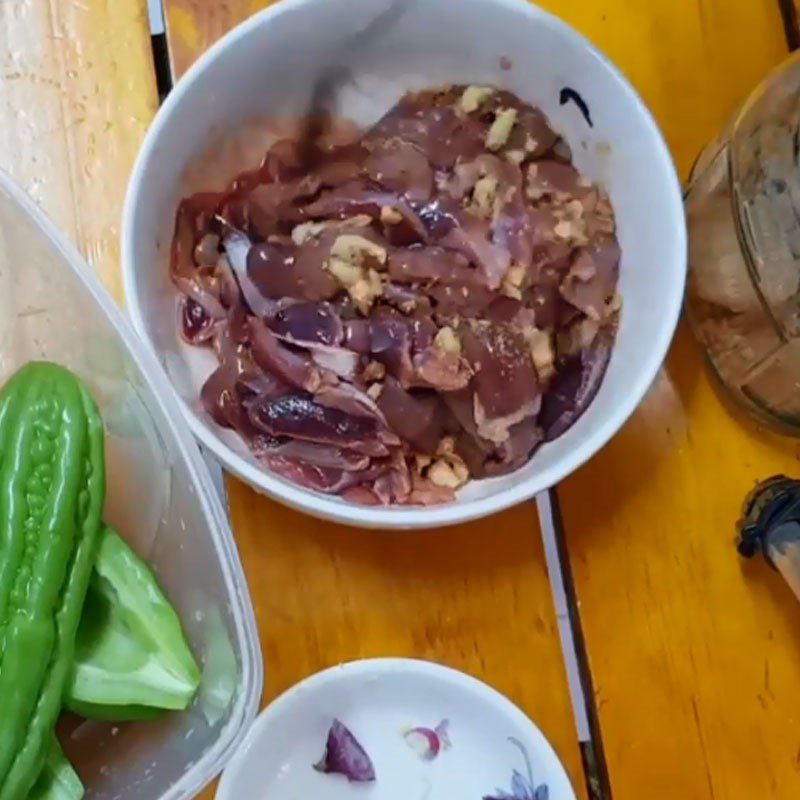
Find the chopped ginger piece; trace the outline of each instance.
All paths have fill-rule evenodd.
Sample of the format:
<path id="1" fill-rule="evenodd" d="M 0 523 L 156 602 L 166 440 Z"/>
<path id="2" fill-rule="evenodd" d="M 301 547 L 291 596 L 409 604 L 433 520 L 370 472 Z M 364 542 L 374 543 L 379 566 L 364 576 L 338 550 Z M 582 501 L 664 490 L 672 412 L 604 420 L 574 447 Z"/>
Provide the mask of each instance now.
<path id="1" fill-rule="evenodd" d="M 361 267 L 367 257 L 372 257 L 380 264 L 384 264 L 388 258 L 386 249 L 364 237 L 357 234 L 341 234 L 335 241 L 331 249 L 331 256 Z"/>
<path id="2" fill-rule="evenodd" d="M 369 269 L 366 274 L 366 277 L 359 280 L 353 285 L 348 287 L 348 293 L 354 302 L 359 311 L 366 315 L 368 313 L 376 299 L 382 295 L 383 291 L 383 281 L 379 273 L 373 269 Z"/>
<path id="3" fill-rule="evenodd" d="M 497 200 L 498 181 L 496 177 L 491 175 L 485 175 L 478 180 L 475 184 L 472 195 L 472 200 L 469 206 L 469 210 L 481 217 L 487 219 L 493 216 Z"/>
<path id="4" fill-rule="evenodd" d="M 483 103 L 494 93 L 494 89 L 490 87 L 474 85 L 470 85 L 464 91 L 459 102 L 459 107 L 464 113 L 468 114 L 478 110 Z"/>
<path id="5" fill-rule="evenodd" d="M 555 354 L 552 342 L 552 335 L 548 332 L 534 328 L 526 331 L 525 333 L 530 349 L 531 357 L 540 379 L 546 380 L 554 374 Z"/>
<path id="6" fill-rule="evenodd" d="M 443 326 L 437 333 L 434 339 L 434 345 L 445 352 L 461 355 L 461 345 L 459 337 L 453 329 L 448 326 Z"/>
<path id="7" fill-rule="evenodd" d="M 457 489 L 466 483 L 469 478 L 469 472 L 466 466 L 462 460 L 456 457 L 443 457 L 435 460 L 427 469 L 426 477 L 436 486 L 444 488 Z"/>
<path id="8" fill-rule="evenodd" d="M 400 223 L 403 219 L 402 214 L 396 209 L 388 205 L 381 207 L 380 216 L 380 220 L 385 224 L 389 224 L 391 225 Z"/>
<path id="9" fill-rule="evenodd" d="M 293 228 L 291 235 L 293 243 L 299 246 L 312 239 L 316 238 L 324 231 L 329 228 L 335 227 L 344 228 L 365 227 L 371 224 L 371 217 L 367 215 L 362 214 L 340 220 L 311 221 L 299 224 Z"/>
<path id="10" fill-rule="evenodd" d="M 346 288 L 350 288 L 363 279 L 363 272 L 360 266 L 332 255 L 327 264 L 327 268 L 340 284 Z"/>
<path id="11" fill-rule="evenodd" d="M 496 151 L 502 148 L 507 142 L 516 121 L 518 112 L 513 107 L 500 110 L 497 114 L 487 134 L 485 144 L 486 148 L 492 151 Z"/>
<path id="12" fill-rule="evenodd" d="M 521 288 L 525 280 L 526 272 L 524 265 L 518 264 L 512 264 L 507 271 L 502 283 L 501 291 L 507 296 L 518 300 L 522 298 Z"/>

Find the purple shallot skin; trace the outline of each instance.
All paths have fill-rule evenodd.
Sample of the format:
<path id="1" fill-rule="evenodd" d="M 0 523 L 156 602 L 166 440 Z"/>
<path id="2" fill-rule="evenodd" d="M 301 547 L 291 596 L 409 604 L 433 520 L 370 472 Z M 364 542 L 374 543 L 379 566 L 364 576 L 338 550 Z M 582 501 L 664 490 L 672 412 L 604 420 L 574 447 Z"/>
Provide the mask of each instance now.
<path id="1" fill-rule="evenodd" d="M 416 727 L 404 732 L 403 737 L 406 742 L 417 754 L 423 761 L 433 761 L 442 751 L 451 747 L 448 731 L 449 721 L 445 718 L 435 728 L 421 727 Z"/>
<path id="2" fill-rule="evenodd" d="M 312 766 L 320 773 L 330 774 L 342 774 L 351 782 L 370 782 L 375 781 L 376 777 L 374 766 L 368 754 L 349 729 L 337 719 L 334 719 L 328 734 L 325 751 L 320 761 Z"/>

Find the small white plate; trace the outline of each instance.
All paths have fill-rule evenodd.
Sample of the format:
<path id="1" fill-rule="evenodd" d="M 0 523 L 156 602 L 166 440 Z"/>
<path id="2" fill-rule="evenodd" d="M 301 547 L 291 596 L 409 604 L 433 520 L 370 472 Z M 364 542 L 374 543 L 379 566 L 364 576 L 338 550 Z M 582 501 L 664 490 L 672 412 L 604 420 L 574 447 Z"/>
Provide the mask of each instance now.
<path id="1" fill-rule="evenodd" d="M 353 662 L 320 672 L 291 688 L 261 712 L 223 774 L 216 800 L 406 800 L 482 800 L 489 797 L 515 800 L 576 800 L 563 767 L 542 733 L 516 706 L 492 688 L 460 672 L 431 663 L 404 659 L 378 659 Z M 318 773 L 313 767 L 324 754 L 328 732 L 334 718 L 345 724 L 372 759 L 377 779 L 369 783 L 351 783 L 342 775 Z M 415 727 L 433 728 L 446 719 L 451 747 L 442 749 L 433 760 L 424 760 L 409 744 L 403 734 Z M 548 789 L 535 792 L 544 783 Z"/>

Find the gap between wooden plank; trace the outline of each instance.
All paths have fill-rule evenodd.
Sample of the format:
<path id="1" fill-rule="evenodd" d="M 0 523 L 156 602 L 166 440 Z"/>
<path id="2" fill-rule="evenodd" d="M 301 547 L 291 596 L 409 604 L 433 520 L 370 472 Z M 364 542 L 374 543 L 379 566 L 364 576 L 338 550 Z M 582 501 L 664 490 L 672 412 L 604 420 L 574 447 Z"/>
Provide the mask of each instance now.
<path id="1" fill-rule="evenodd" d="M 147 5 L 151 36 L 151 43 L 157 88 L 160 102 L 162 103 L 174 84 L 175 75 L 169 54 L 166 31 L 165 14 L 162 0 L 148 0 Z"/>
<path id="2" fill-rule="evenodd" d="M 148 13 L 150 24 L 151 35 L 155 36 L 165 34 L 166 30 L 164 9 L 161 0 L 148 0 Z"/>
<path id="3" fill-rule="evenodd" d="M 150 23 L 151 41 L 156 79 L 160 101 L 162 103 L 174 84 L 174 74 L 169 54 L 167 42 L 163 7 L 160 0 L 148 0 L 148 12 Z M 227 510 L 228 506 L 228 498 L 223 470 L 220 465 L 206 449 L 201 447 L 201 452 L 213 482 Z"/>
<path id="4" fill-rule="evenodd" d="M 790 51 L 797 50 L 800 46 L 800 20 L 798 17 L 798 0 L 777 0 L 780 10 L 785 32 L 787 44 Z"/>
<path id="5" fill-rule="evenodd" d="M 582 631 L 574 582 L 566 547 L 562 522 L 556 489 L 538 494 L 536 499 L 549 576 L 571 697 L 589 797 L 593 800 L 612 800 L 612 794 L 595 701 L 595 694 L 584 637 Z"/>

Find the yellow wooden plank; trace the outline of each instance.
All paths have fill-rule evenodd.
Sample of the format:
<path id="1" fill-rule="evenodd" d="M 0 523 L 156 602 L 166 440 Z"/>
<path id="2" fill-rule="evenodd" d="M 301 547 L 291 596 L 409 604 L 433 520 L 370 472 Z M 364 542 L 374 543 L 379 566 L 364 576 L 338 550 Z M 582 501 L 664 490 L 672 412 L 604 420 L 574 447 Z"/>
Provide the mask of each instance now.
<path id="1" fill-rule="evenodd" d="M 734 548 L 734 526 L 742 498 L 758 478 L 781 471 L 797 474 L 797 445 L 778 441 L 729 418 L 708 383 L 694 343 L 682 327 L 665 370 L 635 418 L 602 454 L 560 488 L 569 545 L 596 688 L 605 745 L 617 798 L 778 798 L 795 797 L 800 783 L 800 717 L 794 710 L 800 671 L 798 604 L 778 576 L 760 564 L 741 564 Z"/>
<path id="2" fill-rule="evenodd" d="M 793 711 L 800 672 L 798 607 L 777 577 L 756 565 L 741 565 L 734 548 L 734 526 L 743 496 L 757 479 L 778 471 L 798 472 L 796 442 L 781 441 L 729 416 L 711 387 L 696 345 L 682 328 L 665 368 L 639 412 L 613 443 L 561 488 L 566 528 L 597 693 L 604 741 L 616 800 L 677 797 L 707 800 L 795 797 L 800 789 L 800 716 Z M 586 31 L 631 77 L 663 126 L 683 176 L 704 143 L 714 136 L 730 112 L 769 69 L 787 55 L 777 0 L 750 0 L 744 4 L 713 0 L 642 3 L 635 0 L 559 3 L 558 10 Z"/>
<path id="3" fill-rule="evenodd" d="M 400 656 L 426 659 L 455 667 L 486 681 L 513 700 L 536 721 L 565 764 L 580 799 L 587 796 L 534 506 L 532 502 L 486 520 L 442 531 L 392 533 L 356 530 L 319 521 L 273 503 L 232 478 L 228 483 L 233 524 L 256 612 L 266 667 L 265 703 L 304 677 L 334 664 L 365 657 Z M 212 800 L 214 787 L 201 794 L 202 800 Z"/>
<path id="4" fill-rule="evenodd" d="M 441 531 L 392 533 L 351 529 L 315 520 L 265 499 L 234 480 L 229 482 L 232 518 L 256 610 L 264 652 L 267 676 L 265 699 L 270 699 L 302 678 L 332 664 L 364 657 L 391 656 L 415 657 L 443 663 L 482 678 L 516 702 L 537 722 L 565 763 L 580 798 L 585 796 L 580 758 L 534 505 L 527 504 L 480 522 Z"/>
<path id="5" fill-rule="evenodd" d="M 562 497 L 592 666 L 597 684 L 602 729 L 616 798 L 722 798 L 794 796 L 797 784 L 798 716 L 792 713 L 792 685 L 800 676 L 800 656 L 790 637 L 797 634 L 796 608 L 782 587 L 756 569 L 741 569 L 732 547 L 732 528 L 741 494 L 759 476 L 795 465 L 795 448 L 741 426 L 728 417 L 711 390 L 694 346 L 682 332 L 664 373 L 639 413 L 610 447 L 563 487 Z M 546 4 L 589 35 L 626 71 L 656 113 L 683 172 L 758 78 L 786 53 L 776 0 L 729 3 L 718 0 L 573 0 Z M 193 59 L 198 41 L 202 48 L 253 9 L 248 2 L 230 3 L 215 12 L 198 0 L 169 0 L 169 15 L 175 56 L 183 66 Z M 477 538 L 462 548 L 482 546 Z"/>
<path id="6" fill-rule="evenodd" d="M 122 294 L 119 264 L 119 238 L 121 207 L 128 176 L 142 137 L 157 105 L 145 4 L 137 0 L 116 0 L 112 3 L 94 0 L 2 0 L 0 10 L 0 167 L 9 172 L 42 206 L 99 270 L 106 284 L 121 302 Z"/>
<path id="7" fill-rule="evenodd" d="M 269 5 L 277 0 L 230 0 L 224 3 L 219 3 L 214 0 L 165 0 L 164 4 L 165 10 L 171 61 L 176 75 L 182 75 L 200 54 L 231 28 L 253 14 Z"/>

